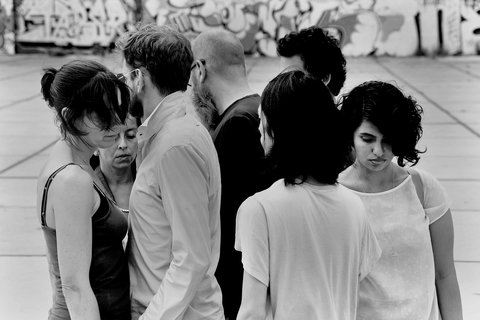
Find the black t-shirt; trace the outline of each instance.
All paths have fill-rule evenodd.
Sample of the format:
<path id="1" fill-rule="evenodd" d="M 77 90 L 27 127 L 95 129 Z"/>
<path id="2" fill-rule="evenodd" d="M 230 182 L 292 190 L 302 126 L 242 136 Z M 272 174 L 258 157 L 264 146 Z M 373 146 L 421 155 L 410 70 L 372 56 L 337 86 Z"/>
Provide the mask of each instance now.
<path id="1" fill-rule="evenodd" d="M 236 101 L 222 114 L 218 125 L 213 132 L 212 137 L 218 154 L 221 171 L 222 187 L 221 210 L 221 243 L 220 258 L 216 273 L 216 277 L 221 287 L 223 296 L 223 305 L 226 317 L 235 320 L 241 301 L 243 267 L 241 261 L 241 253 L 234 250 L 236 214 L 238 209 L 242 202 L 265 186 L 262 176 L 264 169 L 264 152 L 260 142 L 259 119 L 257 111 L 260 103 L 260 96 L 256 94 L 247 96 Z"/>

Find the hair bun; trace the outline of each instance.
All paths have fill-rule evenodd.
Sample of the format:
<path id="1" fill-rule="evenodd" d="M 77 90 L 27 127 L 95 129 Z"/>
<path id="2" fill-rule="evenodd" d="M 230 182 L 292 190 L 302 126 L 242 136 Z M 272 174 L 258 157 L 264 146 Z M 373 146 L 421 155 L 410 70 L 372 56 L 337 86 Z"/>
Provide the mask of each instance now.
<path id="1" fill-rule="evenodd" d="M 53 99 L 51 93 L 51 86 L 53 82 L 58 71 L 54 68 L 48 68 L 43 70 L 45 71 L 45 72 L 41 79 L 41 90 L 44 100 L 46 100 L 50 106 L 53 106 Z"/>

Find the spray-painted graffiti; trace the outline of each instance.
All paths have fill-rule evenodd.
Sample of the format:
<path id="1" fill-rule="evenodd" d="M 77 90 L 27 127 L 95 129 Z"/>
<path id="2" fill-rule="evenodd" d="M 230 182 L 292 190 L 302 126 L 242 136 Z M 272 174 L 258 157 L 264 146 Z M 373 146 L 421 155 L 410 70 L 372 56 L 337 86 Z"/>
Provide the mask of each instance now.
<path id="1" fill-rule="evenodd" d="M 17 42 L 22 43 L 51 44 L 58 46 L 87 46 L 99 45 L 105 47 L 110 46 L 120 34 L 124 33 L 130 24 L 134 24 L 134 15 L 135 2 L 123 0 L 23 0 L 17 9 Z"/>
<path id="2" fill-rule="evenodd" d="M 345 54 L 356 56 L 372 54 L 385 54 L 401 56 L 411 55 L 421 51 L 420 45 L 422 36 L 419 23 L 422 9 L 426 6 L 438 6 L 441 1 L 431 1 L 422 4 L 417 0 L 406 0 L 402 1 L 392 0 L 340 0 L 334 1 L 320 0 L 178 0 L 143 0 L 144 21 L 155 21 L 159 24 L 176 23 L 185 34 L 194 35 L 208 29 L 223 28 L 234 32 L 242 41 L 247 52 L 272 56 L 276 54 L 276 41 L 288 32 L 314 25 L 318 25 L 329 29 L 341 42 Z M 460 38 L 458 28 L 449 28 L 449 38 L 455 38 L 458 44 Z M 459 0 L 447 2 L 458 4 Z"/>
<path id="3" fill-rule="evenodd" d="M 462 21 L 461 25 L 462 37 L 462 52 L 465 54 L 480 54 L 480 1 L 470 0 L 462 1 L 461 12 Z"/>
<path id="4" fill-rule="evenodd" d="M 14 54 L 14 37 L 13 0 L 0 0 L 0 54 Z"/>
<path id="5" fill-rule="evenodd" d="M 0 0 L 0 50 L 5 50 L 8 38 L 13 48 L 13 33 L 12 2 L 16 3 L 16 42 L 20 45 L 44 45 L 89 47 L 94 46 L 111 47 L 118 36 L 140 21 L 144 23 L 154 22 L 158 24 L 175 23 L 187 37 L 193 37 L 205 30 L 219 28 L 230 30 L 240 38 L 247 53 L 276 56 L 276 42 L 287 33 L 314 25 L 326 28 L 340 40 L 344 53 L 349 56 L 380 55 L 405 56 L 417 54 L 474 54 L 480 52 L 480 0 L 276 0 Z"/>

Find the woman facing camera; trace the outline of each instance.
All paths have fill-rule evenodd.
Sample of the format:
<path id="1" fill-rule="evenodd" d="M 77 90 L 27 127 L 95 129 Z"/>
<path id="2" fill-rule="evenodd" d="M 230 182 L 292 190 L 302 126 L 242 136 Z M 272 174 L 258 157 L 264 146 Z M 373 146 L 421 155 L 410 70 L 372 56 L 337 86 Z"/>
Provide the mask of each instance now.
<path id="1" fill-rule="evenodd" d="M 273 319 L 355 319 L 359 283 L 370 271 L 380 255 L 380 249 L 368 222 L 360 199 L 350 191 L 337 184 L 337 176 L 345 167 L 349 156 L 349 145 L 342 126 L 341 116 L 334 104 L 331 94 L 323 82 L 300 71 L 290 71 L 279 75 L 269 82 L 262 95 L 259 111 L 261 139 L 265 152 L 281 178 L 269 188 L 250 197 L 242 204 L 237 215 L 235 248 L 241 252 L 244 271 L 242 298 L 238 319 L 264 319 L 270 311 Z"/>
<path id="2" fill-rule="evenodd" d="M 135 160 L 138 148 L 137 131 L 140 124 L 140 119 L 128 114 L 124 124 L 121 126 L 119 134 L 115 142 L 111 147 L 103 149 L 99 149 L 92 158 L 90 162 L 97 178 L 103 188 L 103 190 L 124 212 L 128 212 L 129 204 L 129 199 L 134 180 L 135 180 L 136 169 Z"/>
<path id="3" fill-rule="evenodd" d="M 416 145 L 422 134 L 421 119 L 422 109 L 412 97 L 406 97 L 396 86 L 383 82 L 372 81 L 361 84 L 344 97 L 340 110 L 347 121 L 347 130 L 355 156 L 355 162 L 341 174 L 340 183 L 352 190 L 361 198 L 366 208 L 368 218 L 382 249 L 382 255 L 378 263 L 360 286 L 359 307 L 357 319 L 380 320 L 438 320 L 440 315 L 443 320 L 462 319 L 462 310 L 453 257 L 453 230 L 451 214 L 444 190 L 437 180 L 427 172 L 404 167 L 409 163 L 413 166 L 419 161 L 419 151 Z M 398 163 L 391 162 L 395 156 Z"/>
<path id="4" fill-rule="evenodd" d="M 96 149 L 112 147 L 118 136 L 121 125 L 125 122 L 129 101 L 129 88 L 101 64 L 93 61 L 75 60 L 64 65 L 58 70 L 52 68 L 46 69 L 41 81 L 43 96 L 56 115 L 63 138 L 55 144 L 47 161 L 39 176 L 37 190 L 37 204 L 43 232 L 46 241 L 50 275 L 53 288 L 53 305 L 49 313 L 49 319 L 55 320 L 74 319 L 130 319 L 129 278 L 127 261 L 122 245 L 128 226 L 126 216 L 108 198 L 94 182 L 93 172 L 88 162 Z"/>

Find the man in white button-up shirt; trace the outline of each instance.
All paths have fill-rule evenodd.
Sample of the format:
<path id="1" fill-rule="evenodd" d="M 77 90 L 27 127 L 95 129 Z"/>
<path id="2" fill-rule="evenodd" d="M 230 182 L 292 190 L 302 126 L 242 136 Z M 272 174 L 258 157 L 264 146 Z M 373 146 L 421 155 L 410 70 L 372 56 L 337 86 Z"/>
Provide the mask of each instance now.
<path id="1" fill-rule="evenodd" d="M 128 247 L 129 251 L 132 309 L 132 319 L 150 320 L 197 319 L 224 320 L 221 291 L 214 275 L 219 258 L 220 240 L 220 171 L 216 151 L 208 131 L 193 117 L 185 113 L 190 100 L 185 94 L 193 58 L 189 42 L 183 35 L 169 27 L 150 25 L 128 35 L 118 44 L 124 55 L 124 76 L 134 92 L 136 100 L 142 105 L 144 122 L 139 128 L 139 150 L 137 158 L 138 169 L 130 200 L 130 217 L 131 229 Z"/>

